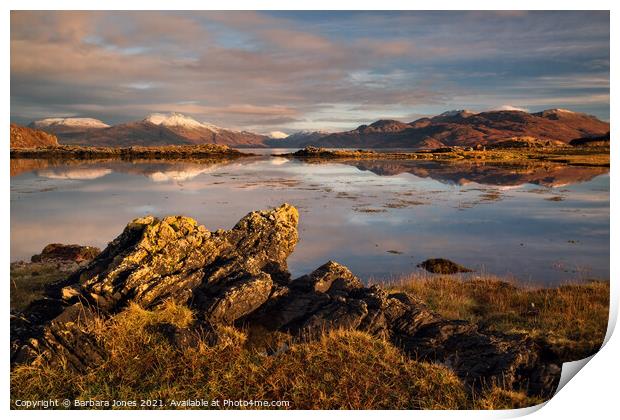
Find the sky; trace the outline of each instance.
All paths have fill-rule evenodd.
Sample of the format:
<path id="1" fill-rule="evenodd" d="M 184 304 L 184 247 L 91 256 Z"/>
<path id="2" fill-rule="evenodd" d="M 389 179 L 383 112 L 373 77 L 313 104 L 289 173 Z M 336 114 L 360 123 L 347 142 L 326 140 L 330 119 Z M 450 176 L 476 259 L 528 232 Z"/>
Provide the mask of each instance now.
<path id="1" fill-rule="evenodd" d="M 12 11 L 11 16 L 11 121 L 23 124 L 45 117 L 94 117 L 110 124 L 138 120 L 153 112 L 178 112 L 224 127 L 260 132 L 310 130 L 344 131 L 386 117 L 408 122 L 456 108 L 477 111 L 500 109 L 518 109 L 534 112 L 555 107 L 588 113 L 609 121 L 610 33 L 608 12 L 567 11 L 555 12 L 494 11 L 302 12 L 245 11 L 233 12 L 197 11 L 171 12 L 121 11 Z"/>

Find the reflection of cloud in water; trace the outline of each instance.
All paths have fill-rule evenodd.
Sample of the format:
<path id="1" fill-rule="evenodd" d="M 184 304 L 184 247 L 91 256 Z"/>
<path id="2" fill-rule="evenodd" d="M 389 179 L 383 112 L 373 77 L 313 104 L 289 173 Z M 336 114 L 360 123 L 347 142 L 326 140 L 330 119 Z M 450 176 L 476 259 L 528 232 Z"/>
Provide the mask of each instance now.
<path id="1" fill-rule="evenodd" d="M 226 163 L 161 161 L 127 162 L 105 162 L 103 168 L 74 166 L 78 173 L 105 173 L 113 170 L 116 174 L 97 181 L 72 183 L 65 165 L 49 170 L 39 167 L 39 177 L 16 177 L 12 180 L 11 259 L 28 258 L 50 242 L 82 243 L 103 246 L 120 233 L 128 221 L 146 214 L 164 215 L 181 214 L 191 216 L 211 230 L 230 228 L 249 211 L 277 206 L 286 201 L 300 208 L 300 241 L 288 262 L 294 276 L 309 272 L 330 259 L 343 263 L 364 278 L 385 278 L 414 270 L 417 263 L 429 257 L 443 257 L 499 275 L 510 273 L 520 278 L 554 283 L 574 276 L 550 268 L 554 260 L 563 259 L 576 265 L 594 267 L 591 275 L 607 278 L 609 274 L 609 175 L 593 177 L 589 170 L 526 169 L 491 165 L 465 166 L 412 163 L 403 168 L 403 162 L 375 163 L 373 169 L 399 176 L 380 176 L 352 165 L 335 162 L 318 165 L 292 160 L 287 162 L 266 157 Z M 13 194 L 25 187 L 35 189 L 45 174 L 61 178 L 53 184 L 67 185 L 52 194 Z M 555 185 L 575 180 L 575 184 L 561 193 L 565 202 L 544 201 L 552 189 L 522 184 L 537 180 Z M 458 203 L 479 201 L 483 193 L 504 191 L 506 199 L 458 211 Z M 465 173 L 476 181 L 464 188 L 441 181 L 462 178 Z M 400 200 L 422 201 L 428 204 L 389 208 L 382 206 Z M 385 209 L 382 213 L 360 213 L 354 209 L 364 206 Z M 387 250 L 396 250 L 404 254 L 390 254 Z M 181 189 L 174 181 L 184 181 Z M 567 240 L 578 240 L 577 246 Z"/>
<path id="2" fill-rule="evenodd" d="M 93 180 L 107 175 L 113 172 L 111 169 L 105 168 L 94 168 L 92 169 L 79 169 L 57 170 L 59 169 L 51 170 L 41 170 L 36 172 L 38 176 L 50 179 L 69 180 Z"/>

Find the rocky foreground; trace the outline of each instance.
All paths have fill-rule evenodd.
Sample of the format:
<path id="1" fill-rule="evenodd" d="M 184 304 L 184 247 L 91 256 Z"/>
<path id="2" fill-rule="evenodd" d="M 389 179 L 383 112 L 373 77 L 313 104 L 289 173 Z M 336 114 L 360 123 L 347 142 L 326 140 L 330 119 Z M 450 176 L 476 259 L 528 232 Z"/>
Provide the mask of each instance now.
<path id="1" fill-rule="evenodd" d="M 169 324 L 161 326 L 173 342 L 181 348 L 195 345 L 197 335 L 218 338 L 212 332 L 219 326 L 242 326 L 250 330 L 263 330 L 282 333 L 296 340 L 317 340 L 332 330 L 353 329 L 389 340 L 412 358 L 440 363 L 452 369 L 469 389 L 473 390 L 496 383 L 508 388 L 523 390 L 530 395 L 551 396 L 559 379 L 561 362 L 551 348 L 526 336 L 486 331 L 467 321 L 447 320 L 431 310 L 413 295 L 403 292 L 388 292 L 378 286 L 365 287 L 346 267 L 331 261 L 302 277 L 292 279 L 287 269 L 287 260 L 298 240 L 298 213 L 295 207 L 285 204 L 273 210 L 253 212 L 243 218 L 230 230 L 209 231 L 189 217 L 176 216 L 157 219 L 151 216 L 134 220 L 93 260 L 64 279 L 49 286 L 44 297 L 33 302 L 24 310 L 11 316 L 11 362 L 13 366 L 39 362 L 63 363 L 76 372 L 83 372 L 100 364 L 108 351 L 91 333 L 87 325 L 97 319 L 114 317 L 133 303 L 147 309 L 158 308 L 170 301 L 191 307 L 197 317 L 189 327 L 181 328 Z"/>

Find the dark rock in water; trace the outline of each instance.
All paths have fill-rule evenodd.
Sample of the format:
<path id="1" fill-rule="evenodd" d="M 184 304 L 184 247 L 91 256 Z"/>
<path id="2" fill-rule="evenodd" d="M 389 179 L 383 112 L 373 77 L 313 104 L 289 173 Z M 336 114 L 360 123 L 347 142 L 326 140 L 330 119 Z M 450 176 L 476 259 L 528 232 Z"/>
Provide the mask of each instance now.
<path id="1" fill-rule="evenodd" d="M 440 258 L 434 258 L 432 259 L 428 259 L 417 265 L 417 267 L 423 268 L 428 271 L 432 273 L 439 274 L 452 274 L 470 272 L 474 271 L 465 267 L 446 259 Z"/>
<path id="2" fill-rule="evenodd" d="M 194 345 L 197 331 L 207 330 L 220 324 L 242 326 L 250 331 L 269 331 L 286 333 L 297 339 L 315 339 L 331 329 L 357 329 L 391 341 L 412 357 L 444 364 L 452 368 L 467 385 L 477 388 L 496 382 L 514 388 L 526 387 L 530 394 L 551 396 L 559 378 L 559 361 L 549 349 L 521 335 L 506 335 L 479 330 L 477 326 L 466 321 L 448 320 L 430 310 L 418 299 L 406 293 L 389 293 L 378 286 L 367 287 L 343 265 L 330 261 L 307 275 L 291 280 L 285 263 L 297 242 L 298 211 L 286 204 L 273 210 L 249 213 L 231 230 L 210 232 L 188 217 L 168 217 L 161 220 L 150 217 L 135 220 L 88 265 L 50 287 L 46 298 L 33 302 L 23 313 L 13 315 L 11 322 L 12 363 L 26 363 L 37 356 L 53 361 L 65 357 L 72 369 L 81 370 L 100 364 L 106 354 L 86 327 L 95 310 L 100 317 L 111 317 L 132 302 L 147 308 L 154 308 L 168 300 L 189 305 L 198 317 L 195 325 L 182 330 L 170 325 L 159 325 L 156 332 L 180 348 Z"/>
<path id="3" fill-rule="evenodd" d="M 49 244 L 45 246 L 41 253 L 31 256 L 31 262 L 67 261 L 79 263 L 90 260 L 96 257 L 101 251 L 99 248 L 88 246 L 75 245 L 75 244 L 68 245 L 53 243 L 55 244 Z"/>

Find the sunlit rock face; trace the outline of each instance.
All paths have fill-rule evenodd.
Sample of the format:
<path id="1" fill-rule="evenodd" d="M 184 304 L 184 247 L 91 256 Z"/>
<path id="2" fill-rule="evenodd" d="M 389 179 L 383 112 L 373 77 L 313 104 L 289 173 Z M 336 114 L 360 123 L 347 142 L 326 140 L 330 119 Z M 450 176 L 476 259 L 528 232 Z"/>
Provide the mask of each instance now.
<path id="1" fill-rule="evenodd" d="M 40 147 L 49 146 L 58 146 L 58 141 L 55 135 L 49 134 L 43 131 L 17 125 L 18 124 L 11 124 L 10 129 L 10 145 L 11 149 Z"/>

